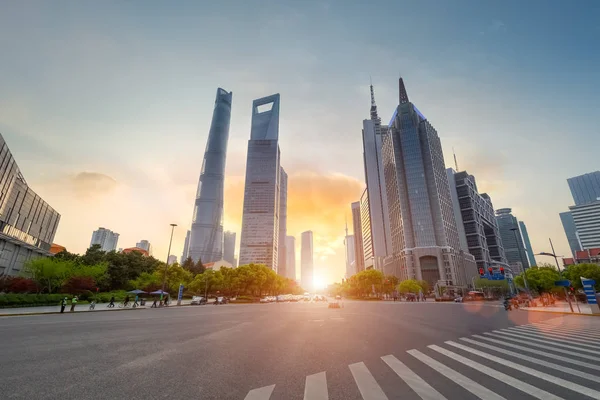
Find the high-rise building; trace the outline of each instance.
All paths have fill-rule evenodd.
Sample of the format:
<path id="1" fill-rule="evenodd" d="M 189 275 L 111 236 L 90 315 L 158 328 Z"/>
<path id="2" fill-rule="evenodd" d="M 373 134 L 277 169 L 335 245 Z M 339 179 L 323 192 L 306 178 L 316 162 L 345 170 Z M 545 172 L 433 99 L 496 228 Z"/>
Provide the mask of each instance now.
<path id="1" fill-rule="evenodd" d="M 514 273 L 519 273 L 530 267 L 530 265 L 525 244 L 517 218 L 512 215 L 512 208 L 504 208 L 496 210 L 496 218 L 502 242 L 507 260 Z"/>
<path id="2" fill-rule="evenodd" d="M 354 243 L 355 257 L 354 255 L 356 273 L 363 271 L 365 268 L 364 260 L 363 243 L 362 237 L 361 214 L 361 205 L 360 200 L 351 204 Z"/>
<path id="3" fill-rule="evenodd" d="M 402 77 L 399 81 L 399 104 L 390 121 L 388 134 L 383 137 L 383 159 L 390 223 L 392 254 L 385 259 L 384 272 L 398 276 L 401 280 L 410 279 L 426 280 L 432 288 L 440 280 L 447 284 L 466 286 L 472 278 L 478 274 L 473 256 L 462 251 L 446 172 L 440 139 L 435 129 L 421 112 L 409 101 Z"/>
<path id="4" fill-rule="evenodd" d="M 581 244 L 582 250 L 587 250 L 595 248 L 600 248 L 600 201 L 593 202 L 580 205 L 570 206 L 569 208 L 573 218 L 576 228 L 577 235 Z"/>
<path id="5" fill-rule="evenodd" d="M 29 187 L 22 174 L 2 135 L 0 133 L 0 185 L 2 189 L 0 197 L 0 229 L 2 233 L 0 237 L 0 276 L 22 274 L 24 265 L 30 259 L 42 256 L 52 256 L 50 251 L 61 215 L 49 205 Z"/>
<path id="6" fill-rule="evenodd" d="M 382 126 L 377 112 L 377 108 L 374 97 L 373 87 L 371 84 L 371 100 L 370 119 L 363 120 L 363 129 L 362 133 L 363 145 L 363 153 L 365 173 L 365 179 L 367 187 L 369 211 L 370 215 L 370 235 L 372 242 L 372 249 L 373 257 L 385 257 L 388 253 L 388 239 L 390 235 L 389 215 L 385 185 L 385 179 L 383 171 L 382 148 L 383 136 L 387 134 L 388 126 Z"/>
<path id="7" fill-rule="evenodd" d="M 582 250 L 574 220 L 571 212 L 567 211 L 559 214 L 569 245 L 573 257 L 576 257 L 576 252 Z"/>
<path id="8" fill-rule="evenodd" d="M 189 254 L 189 244 L 191 232 L 190 230 L 187 230 L 186 235 L 184 242 L 184 245 L 180 262 L 182 265 L 187 258 L 188 258 Z"/>
<path id="9" fill-rule="evenodd" d="M 474 256 L 478 268 L 484 268 L 485 271 L 497 263 L 508 264 L 503 248 L 493 206 L 490 198 L 486 193 L 479 194 L 474 176 L 469 174 L 465 171 L 457 172 L 448 167 L 447 173 L 455 216 L 462 250 Z"/>
<path id="10" fill-rule="evenodd" d="M 194 208 L 188 250 L 188 255 L 196 262 L 200 260 L 205 263 L 215 262 L 222 259 L 223 229 L 223 215 L 224 179 L 232 102 L 232 93 L 218 87 L 215 102 L 212 120 L 201 170 Z"/>
<path id="11" fill-rule="evenodd" d="M 311 291 L 314 286 L 314 271 L 313 248 L 313 231 L 306 231 L 301 234 L 301 286 L 307 291 Z"/>
<path id="12" fill-rule="evenodd" d="M 146 251 L 148 254 L 148 256 L 152 256 L 152 247 L 151 243 L 147 240 L 141 240 L 140 242 L 136 243 L 136 247 L 139 248 L 146 250 Z"/>
<path id="13" fill-rule="evenodd" d="M 525 247 L 528 260 L 530 267 L 538 266 L 537 265 L 537 261 L 536 263 L 534 252 L 533 252 L 531 243 L 525 223 L 523 221 L 519 221 L 519 226 L 521 234 L 522 235 Z"/>
<path id="14" fill-rule="evenodd" d="M 251 136 L 248 145 L 241 238 L 239 260 L 240 265 L 252 263 L 264 264 L 277 272 L 278 261 L 279 219 L 280 183 L 280 151 L 278 143 L 279 115 L 280 98 L 279 93 L 253 101 L 252 110 Z"/>
<path id="15" fill-rule="evenodd" d="M 346 272 L 345 276 L 347 280 L 349 278 L 357 272 L 355 270 L 356 266 L 355 257 L 354 240 L 354 236 L 348 234 L 348 229 L 346 224 L 344 241 L 345 251 Z"/>
<path id="16" fill-rule="evenodd" d="M 295 241 L 295 236 L 286 236 L 285 244 L 286 258 L 286 277 L 295 281 L 297 280 L 296 271 L 296 264 Z"/>
<path id="17" fill-rule="evenodd" d="M 592 203 L 600 200 L 600 171 L 596 171 L 567 179 L 568 184 L 576 206 Z"/>
<path id="18" fill-rule="evenodd" d="M 371 226 L 369 201 L 368 192 L 366 188 L 360 198 L 360 212 L 361 224 L 362 248 L 364 268 L 367 269 L 376 267 L 373 248 L 372 231 Z"/>
<path id="19" fill-rule="evenodd" d="M 223 255 L 223 259 L 229 263 L 235 268 L 235 254 L 236 234 L 235 232 L 225 231 L 224 234 Z"/>
<path id="20" fill-rule="evenodd" d="M 278 251 L 278 260 L 277 273 L 282 276 L 288 276 L 286 269 L 287 265 L 286 263 L 287 259 L 286 245 L 287 227 L 287 189 L 288 175 L 282 167 L 280 169 L 280 189 L 279 212 L 279 228 Z"/>
<path id="21" fill-rule="evenodd" d="M 169 264 L 167 265 L 172 265 L 176 263 L 177 263 L 177 256 L 175 255 L 169 255 L 167 263 Z"/>
<path id="22" fill-rule="evenodd" d="M 119 234 L 108 229 L 101 227 L 99 229 L 93 232 L 92 237 L 90 244 L 90 248 L 94 245 L 100 245 L 101 250 L 108 252 L 116 250 L 119 236 Z"/>

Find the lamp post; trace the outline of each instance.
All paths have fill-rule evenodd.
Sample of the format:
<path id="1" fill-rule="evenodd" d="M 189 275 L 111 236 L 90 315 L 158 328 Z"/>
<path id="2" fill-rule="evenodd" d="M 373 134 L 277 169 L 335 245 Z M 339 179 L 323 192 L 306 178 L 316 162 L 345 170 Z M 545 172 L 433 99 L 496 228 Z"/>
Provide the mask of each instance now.
<path id="1" fill-rule="evenodd" d="M 521 261 L 521 264 L 523 268 L 523 276 L 524 284 L 530 299 L 532 298 L 530 288 L 529 290 L 526 274 L 527 267 L 526 269 L 522 262 Z M 519 228 L 515 226 L 515 227 L 509 229 L 514 233 L 516 244 L 517 249 L 519 254 L 519 256 L 522 260 L 517 231 L 519 231 Z M 516 290 L 516 286 L 515 284 L 515 288 Z M 517 293 L 518 295 L 518 290 Z"/>
<path id="2" fill-rule="evenodd" d="M 554 257 L 557 268 L 559 273 L 559 277 L 563 278 L 562 277 L 562 272 L 559 265 L 558 258 L 564 256 L 556 256 L 555 252 L 551 238 L 549 238 L 550 246 L 551 244 L 552 253 L 546 252 L 541 252 L 535 255 L 541 255 Z M 562 287 L 564 288 L 565 295 L 570 307 L 571 312 L 574 312 L 570 297 L 569 296 L 566 287 Z"/>
<path id="3" fill-rule="evenodd" d="M 163 278 L 162 287 L 161 300 L 162 300 L 164 293 L 165 289 L 167 272 L 168 268 L 170 252 L 171 248 L 174 229 L 177 225 L 172 223 L 170 225 L 172 228 L 169 245 L 168 251 L 166 264 L 165 267 L 165 272 Z"/>

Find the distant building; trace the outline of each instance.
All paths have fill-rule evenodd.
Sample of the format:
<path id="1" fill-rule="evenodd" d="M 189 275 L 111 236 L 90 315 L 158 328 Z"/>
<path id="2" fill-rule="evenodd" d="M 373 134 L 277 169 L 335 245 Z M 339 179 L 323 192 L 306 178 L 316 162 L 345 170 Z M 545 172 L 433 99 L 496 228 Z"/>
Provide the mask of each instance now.
<path id="1" fill-rule="evenodd" d="M 292 279 L 295 281 L 297 280 L 296 273 L 296 266 L 295 243 L 295 236 L 286 236 L 285 251 L 286 249 L 286 274 L 287 278 Z"/>
<path id="2" fill-rule="evenodd" d="M 136 247 L 141 248 L 146 250 L 149 256 L 152 256 L 152 246 L 148 240 L 141 240 L 140 242 L 136 243 Z"/>
<path id="3" fill-rule="evenodd" d="M 559 214 L 563 228 L 567 237 L 572 256 L 575 257 L 576 252 L 582 250 L 580 241 L 579 240 L 575 223 L 571 212 L 567 211 Z"/>
<path id="4" fill-rule="evenodd" d="M 579 251 L 600 247 L 600 171 L 596 171 L 567 179 L 568 183 L 575 205 L 569 207 L 570 211 L 561 213 L 560 216 L 569 244 L 571 251 L 576 259 L 575 254 Z"/>
<path id="5" fill-rule="evenodd" d="M 282 277 L 288 276 L 286 269 L 287 265 L 286 262 L 287 258 L 286 249 L 287 223 L 287 194 L 288 176 L 284 169 L 280 166 L 280 189 L 279 212 L 279 228 L 278 251 L 278 262 L 277 273 Z"/>
<path id="6" fill-rule="evenodd" d="M 600 264 L 600 248 L 593 248 L 585 250 L 580 250 L 576 252 L 573 258 L 564 258 L 562 263 L 566 266 L 575 264 L 586 263 Z"/>
<path id="7" fill-rule="evenodd" d="M 594 248 L 600 248 L 600 201 L 593 202 L 580 205 L 570 206 L 569 208 L 573 218 L 576 228 L 577 235 L 581 244 L 582 251 Z"/>
<path id="8" fill-rule="evenodd" d="M 314 271 L 313 248 L 313 231 L 306 231 L 301 234 L 301 286 L 307 291 L 312 291 L 314 286 Z"/>
<path id="9" fill-rule="evenodd" d="M 367 269 L 374 267 L 374 257 L 372 236 L 369 201 L 367 188 L 366 188 L 361 196 L 360 203 L 361 231 L 362 231 L 362 248 L 364 268 Z"/>
<path id="10" fill-rule="evenodd" d="M 263 264 L 275 271 L 278 271 L 278 254 L 280 198 L 280 151 L 278 142 L 279 132 L 279 112 L 280 98 L 279 93 L 253 101 L 252 109 L 251 134 L 248 143 L 241 236 L 240 244 L 239 263 L 243 265 L 252 263 Z"/>
<path id="11" fill-rule="evenodd" d="M 203 264 L 206 269 L 210 269 L 214 271 L 218 271 L 222 268 L 224 267 L 229 268 L 233 268 L 232 264 L 224 260 L 219 260 L 219 261 Z"/>
<path id="12" fill-rule="evenodd" d="M 92 238 L 90 244 L 90 248 L 94 245 L 100 245 L 101 250 L 108 252 L 116 250 L 119 236 L 119 234 L 108 229 L 101 227 L 99 229 L 93 232 Z"/>
<path id="13" fill-rule="evenodd" d="M 236 233 L 231 231 L 225 231 L 224 234 L 223 255 L 223 259 L 235 267 L 235 253 L 236 237 Z"/>
<path id="14" fill-rule="evenodd" d="M 354 268 L 357 274 L 365 269 L 364 261 L 363 242 L 362 237 L 361 214 L 361 205 L 360 200 L 351 204 L 354 243 L 355 257 L 354 255 L 355 264 Z"/>
<path id="15" fill-rule="evenodd" d="M 576 206 L 592 203 L 600 200 L 600 171 L 596 171 L 567 179 L 570 190 Z"/>
<path id="16" fill-rule="evenodd" d="M 189 247 L 189 243 L 191 232 L 190 230 L 187 230 L 186 235 L 184 242 L 184 245 L 181 258 L 180 259 L 180 264 L 183 264 L 184 262 L 188 257 Z"/>
<path id="17" fill-rule="evenodd" d="M 132 247 L 130 248 L 125 248 L 120 251 L 121 253 L 126 254 L 130 253 L 135 252 L 142 254 L 144 256 L 148 256 L 148 252 L 145 249 L 137 247 Z"/>
<path id="18" fill-rule="evenodd" d="M 169 264 L 167 265 L 172 265 L 176 263 L 177 263 L 177 256 L 175 255 L 169 255 L 167 263 Z"/>
<path id="19" fill-rule="evenodd" d="M 531 243 L 525 223 L 523 221 L 519 221 L 519 226 L 524 243 L 528 260 L 531 267 L 536 266 L 537 266 L 537 261 L 536 263 L 534 252 L 533 252 Z"/>
<path id="20" fill-rule="evenodd" d="M 530 264 L 524 240 L 518 219 L 512 215 L 512 208 L 504 208 L 496 210 L 496 218 L 506 257 L 506 258 L 514 273 L 521 271 L 530 267 Z"/>
<path id="21" fill-rule="evenodd" d="M 354 236 L 346 234 L 345 239 L 344 237 L 346 270 L 345 277 L 347 279 L 356 274 L 355 268 L 356 268 L 355 256 L 354 241 Z M 347 228 L 346 231 L 347 234 Z"/>

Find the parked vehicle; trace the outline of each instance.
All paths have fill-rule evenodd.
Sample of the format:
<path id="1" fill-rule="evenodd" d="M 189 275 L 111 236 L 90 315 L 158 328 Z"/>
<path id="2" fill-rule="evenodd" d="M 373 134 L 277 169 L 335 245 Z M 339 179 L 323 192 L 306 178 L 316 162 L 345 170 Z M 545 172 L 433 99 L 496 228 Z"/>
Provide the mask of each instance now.
<path id="1" fill-rule="evenodd" d="M 192 298 L 191 305 L 203 305 L 207 304 L 207 300 L 205 297 L 199 296 L 193 296 Z"/>

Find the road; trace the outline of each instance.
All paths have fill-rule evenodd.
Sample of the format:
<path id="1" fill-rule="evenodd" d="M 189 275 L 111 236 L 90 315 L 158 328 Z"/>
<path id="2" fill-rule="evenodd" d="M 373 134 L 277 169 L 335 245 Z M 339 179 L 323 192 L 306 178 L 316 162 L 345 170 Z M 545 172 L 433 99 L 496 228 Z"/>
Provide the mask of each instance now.
<path id="1" fill-rule="evenodd" d="M 116 312 L 0 317 L 0 391 L 2 399 L 171 399 L 308 400 L 477 399 L 577 399 L 600 398 L 600 318 L 517 311 L 507 312 L 495 305 L 373 302 L 345 302 L 343 309 L 329 309 L 323 303 L 298 303 L 177 307 Z"/>

